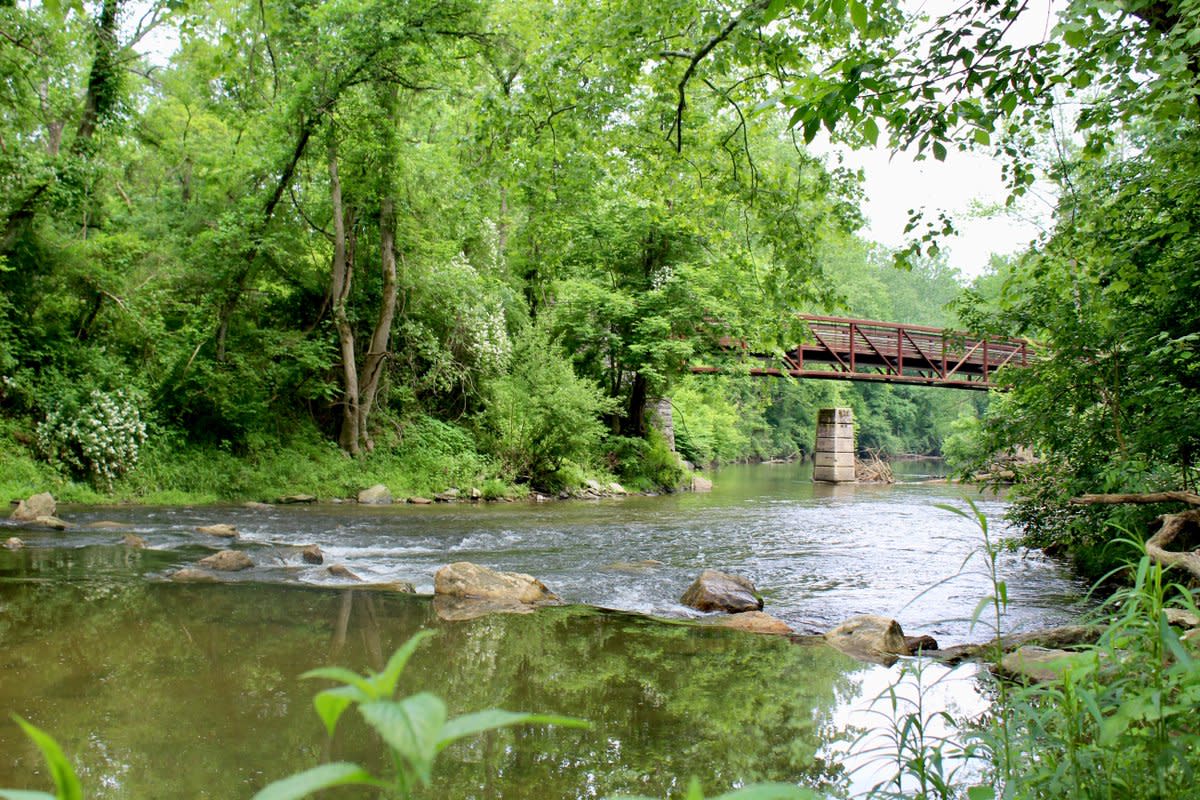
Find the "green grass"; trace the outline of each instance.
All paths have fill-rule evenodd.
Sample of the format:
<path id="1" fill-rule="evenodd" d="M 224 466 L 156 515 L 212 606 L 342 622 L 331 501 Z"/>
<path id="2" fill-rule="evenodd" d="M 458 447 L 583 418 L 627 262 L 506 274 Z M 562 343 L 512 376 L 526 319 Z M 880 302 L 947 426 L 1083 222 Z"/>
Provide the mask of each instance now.
<path id="1" fill-rule="evenodd" d="M 49 490 L 59 502 L 95 504 L 117 503 L 187 505 L 255 500 L 270 501 L 287 494 L 311 494 L 321 498 L 352 497 L 361 489 L 382 482 L 396 498 L 433 495 L 454 487 L 464 494 L 477 487 L 488 500 L 528 497 L 530 487 L 507 482 L 493 459 L 478 451 L 474 438 L 467 429 L 428 417 L 420 417 L 379 437 L 375 451 L 355 459 L 347 455 L 313 426 L 303 426 L 284 439 L 259 438 L 237 454 L 217 446 L 192 444 L 168 433 L 153 434 L 142 449 L 138 466 L 115 482 L 110 493 L 97 490 L 87 483 L 75 480 L 39 458 L 29 445 L 22 442 L 33 428 L 32 423 L 0 419 L 0 501 L 22 498 Z M 574 489 L 591 476 L 606 484 L 615 478 L 607 473 L 573 467 L 565 477 Z"/>

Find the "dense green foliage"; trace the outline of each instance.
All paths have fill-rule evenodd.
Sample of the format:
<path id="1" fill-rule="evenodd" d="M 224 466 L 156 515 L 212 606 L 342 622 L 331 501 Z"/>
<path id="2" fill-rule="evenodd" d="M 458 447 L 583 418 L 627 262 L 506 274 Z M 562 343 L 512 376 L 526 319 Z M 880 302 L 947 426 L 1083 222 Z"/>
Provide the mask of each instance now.
<path id="1" fill-rule="evenodd" d="M 638 461 L 657 450 L 623 441 L 646 436 L 646 402 L 681 390 L 681 412 L 697 419 L 688 455 L 701 462 L 796 454 L 810 447 L 813 403 L 846 402 L 861 413 L 864 445 L 890 451 L 934 451 L 961 403 L 908 390 L 750 386 L 736 379 L 707 387 L 678 381 L 721 332 L 748 337 L 769 347 L 791 343 L 793 311 L 846 311 L 916 322 L 945 322 L 955 273 L 939 263 L 902 276 L 852 234 L 860 223 L 855 176 L 827 166 L 799 146 L 748 65 L 761 61 L 785 72 L 805 66 L 804 47 L 844 47 L 854 36 L 852 25 L 779 26 L 779 16 L 801 19 L 804 10 L 754 3 L 729 23 L 726 6 L 693 0 L 664 4 L 358 0 L 300 3 L 105 2 L 0 5 L 0 405 L 6 424 L 5 473 L 27 475 L 30 456 L 58 465 L 31 481 L 9 478 L 13 495 L 68 478 L 125 498 L 182 488 L 199 498 L 267 492 L 268 486 L 244 479 L 269 452 L 307 464 L 327 440 L 359 459 L 353 469 L 322 459 L 317 473 L 336 473 L 339 492 L 393 471 L 396 448 L 425 447 L 412 433 L 440 419 L 457 432 L 434 446 L 463 447 L 450 479 L 463 487 L 497 479 L 554 488 L 591 472 L 655 484 L 683 473 Z M 100 405 L 119 396 L 126 430 Z M 740 433 L 704 431 L 733 413 Z M 221 486 L 204 479 L 214 461 L 231 477 Z M 172 468 L 194 475 L 172 482 Z"/>

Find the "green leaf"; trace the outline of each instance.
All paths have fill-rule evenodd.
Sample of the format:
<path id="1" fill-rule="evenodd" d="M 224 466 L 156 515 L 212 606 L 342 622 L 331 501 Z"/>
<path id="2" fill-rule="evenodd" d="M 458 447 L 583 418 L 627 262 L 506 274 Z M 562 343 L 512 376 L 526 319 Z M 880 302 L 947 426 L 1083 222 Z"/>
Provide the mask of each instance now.
<path id="1" fill-rule="evenodd" d="M 935 141 L 932 145 L 932 151 L 936 160 L 941 161 L 945 160 L 947 153 L 947 149 L 943 143 Z"/>
<path id="2" fill-rule="evenodd" d="M 850 0 L 849 7 L 851 20 L 855 28 L 861 35 L 865 35 L 868 25 L 868 15 L 866 5 L 858 0 Z"/>
<path id="3" fill-rule="evenodd" d="M 294 800 L 324 789 L 347 785 L 384 785 L 356 764 L 340 762 L 318 766 L 274 782 L 265 787 L 254 795 L 252 800 Z"/>
<path id="4" fill-rule="evenodd" d="M 12 716 L 24 732 L 37 746 L 41 751 L 54 781 L 57 800 L 82 800 L 83 796 L 82 788 L 73 768 L 54 738 L 17 715 Z"/>
<path id="5" fill-rule="evenodd" d="M 328 735 L 333 735 L 340 717 L 353 702 L 364 702 L 369 701 L 356 686 L 342 686 L 320 692 L 314 696 L 313 701 L 314 708 L 325 725 Z"/>
<path id="6" fill-rule="evenodd" d="M 995 790 L 992 786 L 981 785 L 968 788 L 967 795 L 968 800 L 995 800 Z"/>
<path id="7" fill-rule="evenodd" d="M 394 694 L 399 678 L 408 662 L 418 646 L 426 640 L 436 635 L 434 631 L 422 630 L 415 634 L 401 647 L 393 653 L 383 671 L 376 676 L 373 683 L 379 690 L 379 697 L 390 697 Z"/>
<path id="8" fill-rule="evenodd" d="M 977 128 L 974 132 L 974 139 L 976 143 L 983 146 L 987 146 L 991 144 L 990 134 L 986 130 Z"/>
<path id="9" fill-rule="evenodd" d="M 429 693 L 422 693 L 397 701 L 376 701 L 361 705 L 359 710 L 366 722 L 376 730 L 392 750 L 409 764 L 418 779 L 427 786 L 431 779 L 432 764 L 447 716 L 446 706 L 440 698 Z"/>
<path id="10" fill-rule="evenodd" d="M 453 742 L 466 737 L 490 730 L 524 724 L 540 724 L 580 728 L 590 727 L 590 723 L 576 718 L 492 709 L 464 715 L 451 719 L 441 730 L 436 748 L 439 752 Z"/>
<path id="11" fill-rule="evenodd" d="M 876 145 L 879 135 L 879 128 L 873 117 L 867 117 L 864 122 L 863 127 L 864 136 L 872 145 Z"/>
<path id="12" fill-rule="evenodd" d="M 367 679 L 348 669 L 337 667 L 324 667 L 305 672 L 301 675 L 301 679 L 327 679 L 360 689 L 365 699 L 374 699 L 378 697 L 375 686 Z"/>

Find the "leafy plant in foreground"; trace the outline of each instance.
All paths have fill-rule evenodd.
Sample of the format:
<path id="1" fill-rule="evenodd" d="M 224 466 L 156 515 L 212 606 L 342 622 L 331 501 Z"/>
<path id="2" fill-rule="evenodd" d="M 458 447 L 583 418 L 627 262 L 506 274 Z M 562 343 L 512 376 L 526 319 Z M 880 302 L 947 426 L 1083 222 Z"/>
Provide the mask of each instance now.
<path id="1" fill-rule="evenodd" d="M 321 765 L 270 784 L 255 795 L 253 800 L 288 800 L 305 797 L 322 789 L 351 784 L 377 787 L 383 796 L 407 799 L 417 785 L 429 786 L 435 759 L 449 745 L 461 739 L 491 730 L 525 724 L 539 724 L 586 728 L 589 723 L 573 718 L 492 709 L 450 718 L 444 700 L 430 693 L 424 692 L 395 700 L 397 684 L 406 665 L 418 646 L 434 633 L 423 631 L 416 634 L 393 654 L 382 672 L 360 675 L 346 668 L 329 667 L 308 671 L 301 678 L 334 680 L 342 685 L 319 692 L 314 698 L 314 707 L 332 737 L 344 712 L 353 705 L 365 721 L 382 739 L 391 757 L 394 773 L 390 779 L 374 776 L 356 764 L 340 762 Z"/>

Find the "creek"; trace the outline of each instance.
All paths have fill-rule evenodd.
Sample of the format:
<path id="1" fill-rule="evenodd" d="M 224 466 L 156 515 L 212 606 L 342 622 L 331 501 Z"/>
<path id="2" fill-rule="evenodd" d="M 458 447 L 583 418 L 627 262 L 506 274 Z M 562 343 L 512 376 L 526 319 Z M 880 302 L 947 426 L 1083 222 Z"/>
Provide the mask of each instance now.
<path id="1" fill-rule="evenodd" d="M 688 583 L 706 566 L 748 576 L 765 594 L 766 610 L 802 632 L 821 632 L 852 615 L 871 612 L 896 618 L 908 634 L 932 634 L 943 646 L 989 638 L 992 630 L 968 619 L 989 591 L 978 528 L 934 504 L 957 503 L 971 490 L 922 479 L 936 475 L 937 462 L 902 462 L 895 486 L 815 486 L 804 463 L 723 468 L 712 493 L 545 503 L 413 506 L 143 507 L 63 507 L 59 515 L 79 525 L 111 519 L 146 539 L 147 550 L 123 547 L 120 530 L 18 531 L 27 547 L 0 556 L 0 787 L 49 789 L 39 754 L 7 716 L 18 713 L 58 737 L 92 798 L 244 798 L 272 780 L 333 757 L 380 768 L 381 749 L 351 714 L 329 743 L 309 699 L 323 684 L 296 680 L 307 669 L 333 663 L 359 670 L 378 668 L 390 652 L 423 627 L 439 633 L 416 654 L 402 682 L 403 692 L 432 691 L 446 699 L 453 715 L 490 707 L 570 714 L 593 722 L 588 731 L 535 727 L 489 734 L 446 751 L 424 796 L 446 798 L 583 798 L 625 793 L 677 798 L 694 775 L 711 795 L 752 780 L 797 781 L 837 794 L 862 794 L 880 772 L 854 743 L 862 729 L 878 725 L 876 697 L 901 669 L 858 663 L 829 648 L 687 623 L 700 615 L 676 603 Z M 460 623 L 439 620 L 428 597 L 359 590 L 325 569 L 337 562 L 368 581 L 408 581 L 427 594 L 438 566 L 461 560 L 536 575 L 569 604 L 524 615 L 493 615 Z M 1010 598 L 1005 632 L 1052 626 L 1077 619 L 1086 587 L 1058 565 L 1035 554 L 1003 553 L 999 564 Z M 218 584 L 174 584 L 162 577 L 223 545 L 192 530 L 216 522 L 234 523 L 257 566 Z M 987 691 L 974 669 L 930 665 L 922 681 L 941 679 L 930 699 L 961 718 L 986 711 Z M 1005 535 L 1002 500 L 973 494 L 997 537 Z M 316 543 L 325 554 L 325 565 L 305 565 L 293 545 Z"/>

